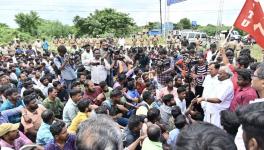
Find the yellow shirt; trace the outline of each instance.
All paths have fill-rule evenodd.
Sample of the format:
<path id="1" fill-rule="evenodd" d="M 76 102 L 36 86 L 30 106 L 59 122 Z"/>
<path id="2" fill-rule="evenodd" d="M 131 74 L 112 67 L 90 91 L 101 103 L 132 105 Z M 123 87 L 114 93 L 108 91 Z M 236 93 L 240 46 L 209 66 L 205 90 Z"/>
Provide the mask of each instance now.
<path id="1" fill-rule="evenodd" d="M 74 134 L 75 134 L 78 127 L 80 123 L 84 121 L 88 118 L 88 114 L 87 113 L 79 112 L 78 113 L 74 119 L 72 120 L 71 124 L 68 128 L 68 132 Z"/>

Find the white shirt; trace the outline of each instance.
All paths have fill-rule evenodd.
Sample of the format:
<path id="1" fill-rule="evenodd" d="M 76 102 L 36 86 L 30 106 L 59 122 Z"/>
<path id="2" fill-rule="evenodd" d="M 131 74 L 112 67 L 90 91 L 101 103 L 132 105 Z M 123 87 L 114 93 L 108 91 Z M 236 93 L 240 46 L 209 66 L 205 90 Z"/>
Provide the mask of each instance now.
<path id="1" fill-rule="evenodd" d="M 213 97 L 206 97 L 209 98 L 218 98 L 221 102 L 217 104 L 213 103 L 210 104 L 210 112 L 207 112 L 207 109 L 206 112 L 207 114 L 210 113 L 209 115 L 209 119 L 207 116 L 206 120 L 207 119 L 206 121 L 211 123 L 219 127 L 221 127 L 220 118 L 220 112 L 229 108 L 232 100 L 234 96 L 234 89 L 233 84 L 231 80 L 232 79 L 227 79 L 223 81 L 221 81 L 216 85 L 215 92 L 215 96 Z"/>
<path id="2" fill-rule="evenodd" d="M 180 107 L 182 114 L 185 114 L 186 110 L 186 102 L 185 98 L 182 102 L 179 98 L 176 98 L 176 105 Z"/>
<path id="3" fill-rule="evenodd" d="M 42 85 L 39 89 L 41 90 L 44 95 L 44 96 L 48 97 L 48 90 L 51 86 L 52 87 L 54 86 L 50 83 L 49 82 L 48 86 L 44 86 L 42 83 Z"/>
<path id="4" fill-rule="evenodd" d="M 89 63 L 93 58 L 93 53 L 91 49 L 89 53 L 86 51 L 83 52 L 81 56 L 81 61 L 84 66 L 86 70 L 90 71 L 90 68 Z"/>
<path id="5" fill-rule="evenodd" d="M 210 74 L 206 76 L 202 86 L 204 87 L 203 93 L 202 97 L 207 98 L 211 98 L 216 96 L 216 91 L 216 87 L 220 81 L 218 79 L 218 75 L 217 75 L 213 77 Z M 203 101 L 201 104 L 201 105 L 203 109 L 205 114 L 204 119 L 204 121 L 208 121 L 209 114 L 211 113 L 211 103 L 210 103 Z"/>
<path id="6" fill-rule="evenodd" d="M 125 46 L 125 39 L 124 38 L 120 38 L 118 41 L 119 46 Z"/>
<path id="7" fill-rule="evenodd" d="M 89 66 L 91 67 L 91 79 L 93 83 L 98 84 L 102 81 L 105 81 L 107 77 L 108 69 L 109 71 L 111 67 L 110 64 L 106 61 L 108 60 L 104 59 L 104 64 L 106 65 L 101 65 L 101 57 L 99 60 L 95 60 L 95 58 L 93 58 L 91 62 L 99 62 L 100 64 L 95 66 L 93 65 Z"/>

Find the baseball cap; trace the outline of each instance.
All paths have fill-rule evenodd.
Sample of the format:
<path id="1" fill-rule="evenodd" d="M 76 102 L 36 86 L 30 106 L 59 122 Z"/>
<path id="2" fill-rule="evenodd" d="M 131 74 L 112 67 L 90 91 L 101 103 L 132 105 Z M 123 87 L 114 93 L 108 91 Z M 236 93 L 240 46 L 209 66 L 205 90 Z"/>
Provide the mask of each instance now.
<path id="1" fill-rule="evenodd" d="M 0 137 L 11 131 L 17 130 L 19 127 L 19 123 L 15 124 L 9 123 L 4 123 L 0 125 Z"/>

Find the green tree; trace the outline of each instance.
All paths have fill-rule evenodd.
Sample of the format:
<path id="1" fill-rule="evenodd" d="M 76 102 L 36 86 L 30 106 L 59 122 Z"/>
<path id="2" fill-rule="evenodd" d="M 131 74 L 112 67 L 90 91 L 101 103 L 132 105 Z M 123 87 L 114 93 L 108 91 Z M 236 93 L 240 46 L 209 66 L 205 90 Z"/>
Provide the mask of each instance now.
<path id="1" fill-rule="evenodd" d="M 181 29 L 191 29 L 192 25 L 191 26 L 191 22 L 188 18 L 184 18 L 180 20 L 179 23 L 180 25 L 179 26 L 183 28 Z"/>
<path id="2" fill-rule="evenodd" d="M 161 26 L 159 22 L 148 22 L 147 26 L 146 24 L 145 27 L 145 28 L 150 30 L 155 29 L 160 29 L 160 25 Z"/>
<path id="3" fill-rule="evenodd" d="M 93 37 L 100 35 L 112 34 L 115 36 L 126 36 L 132 33 L 134 28 L 135 24 L 132 18 L 128 16 L 128 14 L 123 13 L 115 11 L 114 9 L 105 9 L 100 11 L 98 10 L 95 11 L 93 15 L 92 12 L 88 17 L 84 18 L 82 18 L 78 16 L 75 17 L 73 21 L 77 30 L 78 35 L 82 35 L 87 34 Z"/>
<path id="4" fill-rule="evenodd" d="M 38 12 L 32 11 L 31 10 L 29 14 L 24 13 L 20 13 L 16 15 L 15 16 L 15 20 L 19 27 L 19 31 L 30 33 L 33 36 L 37 35 L 37 31 L 38 27 L 40 24 L 40 18 L 37 13 Z"/>
<path id="5" fill-rule="evenodd" d="M 24 41 L 30 41 L 32 38 L 33 37 L 28 34 L 30 33 L 27 33 L 21 32 L 15 29 L 12 29 L 7 26 L 4 26 L 0 25 L 0 44 L 6 44 L 8 43 L 14 39 L 14 37 L 18 37 L 20 39 Z"/>
<path id="6" fill-rule="evenodd" d="M 61 22 L 57 21 L 42 20 L 41 23 L 38 28 L 38 33 L 40 36 L 57 37 L 63 36 L 64 37 L 69 35 L 70 34 L 74 34 L 75 32 L 75 28 L 72 26 L 67 25 L 63 25 Z"/>

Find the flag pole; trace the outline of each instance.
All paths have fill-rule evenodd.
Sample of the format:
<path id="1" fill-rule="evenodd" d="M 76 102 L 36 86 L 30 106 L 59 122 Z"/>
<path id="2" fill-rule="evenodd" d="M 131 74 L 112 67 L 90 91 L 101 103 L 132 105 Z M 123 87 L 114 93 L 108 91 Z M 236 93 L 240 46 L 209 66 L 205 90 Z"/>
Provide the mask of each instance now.
<path id="1" fill-rule="evenodd" d="M 158 0 L 160 1 L 160 20 L 161 26 L 160 31 L 161 29 L 161 35 L 163 33 L 163 29 L 162 20 L 162 3 L 161 5 L 162 1 L 161 3 L 162 0 Z"/>
<path id="2" fill-rule="evenodd" d="M 231 33 L 234 29 L 234 26 L 232 26 L 228 33 L 228 34 L 223 43 L 221 43 L 219 48 L 221 49 L 225 47 L 224 46 L 226 45 L 228 39 L 231 34 Z M 214 61 L 220 56 L 220 52 L 218 49 L 218 52 L 214 60 L 212 61 Z"/>
<path id="3" fill-rule="evenodd" d="M 232 26 L 231 29 L 230 29 L 228 34 L 221 46 L 224 47 L 225 43 L 226 44 L 229 37 L 231 33 L 234 29 L 234 26 Z"/>

